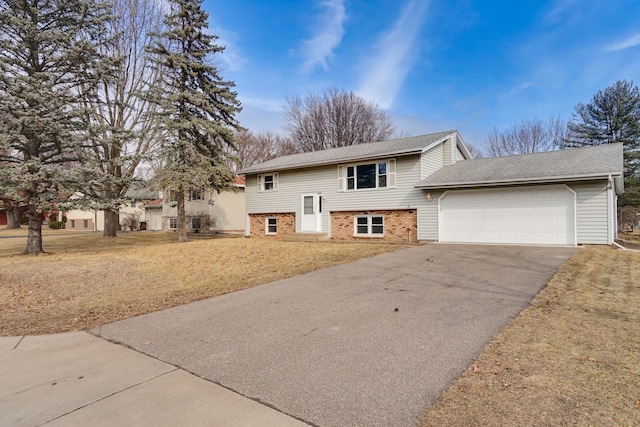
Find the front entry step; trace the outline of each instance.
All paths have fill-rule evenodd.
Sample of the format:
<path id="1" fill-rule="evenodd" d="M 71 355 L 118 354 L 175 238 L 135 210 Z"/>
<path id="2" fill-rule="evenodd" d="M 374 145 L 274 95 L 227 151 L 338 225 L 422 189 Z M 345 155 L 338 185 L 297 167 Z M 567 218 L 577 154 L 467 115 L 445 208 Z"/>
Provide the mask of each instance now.
<path id="1" fill-rule="evenodd" d="M 280 239 L 283 241 L 287 241 L 294 242 L 292 241 L 303 242 L 308 242 L 325 241 L 329 239 L 327 233 L 296 233 L 294 234 L 287 234 Z"/>

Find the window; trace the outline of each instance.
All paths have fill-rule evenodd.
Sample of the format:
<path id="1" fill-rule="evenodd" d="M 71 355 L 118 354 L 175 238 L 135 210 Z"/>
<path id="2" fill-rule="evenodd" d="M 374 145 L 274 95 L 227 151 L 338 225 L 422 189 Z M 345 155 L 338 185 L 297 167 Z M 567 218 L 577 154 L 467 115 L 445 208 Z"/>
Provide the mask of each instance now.
<path id="1" fill-rule="evenodd" d="M 169 221 L 169 229 L 177 229 L 177 218 L 170 218 Z"/>
<path id="2" fill-rule="evenodd" d="M 70 220 L 71 224 L 71 227 L 72 229 L 75 228 L 75 220 Z"/>
<path id="3" fill-rule="evenodd" d="M 269 217 L 267 218 L 266 227 L 266 234 L 270 235 L 274 235 L 277 234 L 277 218 L 273 217 Z"/>
<path id="4" fill-rule="evenodd" d="M 192 230 L 200 230 L 201 226 L 201 218 L 199 217 L 195 217 L 191 218 L 191 226 Z"/>
<path id="5" fill-rule="evenodd" d="M 258 175 L 258 191 L 262 192 L 263 191 L 274 191 L 278 189 L 278 173 L 273 173 L 271 174 L 266 174 Z"/>
<path id="6" fill-rule="evenodd" d="M 83 228 L 86 229 L 89 227 L 89 221 L 85 219 L 84 221 L 83 219 Z"/>
<path id="7" fill-rule="evenodd" d="M 201 189 L 192 189 L 189 194 L 190 200 L 202 200 L 203 198 L 203 190 Z"/>
<path id="8" fill-rule="evenodd" d="M 390 160 L 373 163 L 367 163 L 352 165 L 342 165 L 338 166 L 339 191 L 382 188 L 391 188 L 395 187 L 395 158 Z"/>
<path id="9" fill-rule="evenodd" d="M 355 216 L 355 236 L 375 236 L 382 237 L 384 234 L 384 217 L 380 215 L 369 215 L 365 216 Z"/>

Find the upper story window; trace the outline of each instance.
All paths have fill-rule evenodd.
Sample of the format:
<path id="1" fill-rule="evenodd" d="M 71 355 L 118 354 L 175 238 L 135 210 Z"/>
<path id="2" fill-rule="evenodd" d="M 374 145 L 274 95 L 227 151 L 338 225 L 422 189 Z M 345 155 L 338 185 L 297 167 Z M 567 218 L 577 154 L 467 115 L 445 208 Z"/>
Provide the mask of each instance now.
<path id="1" fill-rule="evenodd" d="M 189 193 L 189 200 L 203 200 L 204 198 L 204 191 L 201 189 L 191 189 Z"/>
<path id="2" fill-rule="evenodd" d="M 274 191 L 278 189 L 278 173 L 272 173 L 270 174 L 262 174 L 258 175 L 258 191 L 262 192 L 265 191 Z"/>
<path id="3" fill-rule="evenodd" d="M 345 191 L 365 189 L 386 188 L 391 188 L 395 187 L 395 159 L 391 159 L 382 161 L 349 165 L 342 165 L 338 166 L 338 191 Z"/>

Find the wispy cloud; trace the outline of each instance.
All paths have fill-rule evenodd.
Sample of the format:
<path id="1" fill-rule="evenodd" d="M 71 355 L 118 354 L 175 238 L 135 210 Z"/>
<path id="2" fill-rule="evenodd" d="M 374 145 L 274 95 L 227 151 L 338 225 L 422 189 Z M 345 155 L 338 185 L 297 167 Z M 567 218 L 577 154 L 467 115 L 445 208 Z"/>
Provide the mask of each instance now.
<path id="1" fill-rule="evenodd" d="M 619 51 L 623 50 L 640 45 L 640 33 L 632 36 L 624 40 L 618 42 L 611 45 L 606 48 L 607 51 Z"/>
<path id="2" fill-rule="evenodd" d="M 558 0 L 551 4 L 551 10 L 547 13 L 546 13 L 544 18 L 548 22 L 555 22 L 559 21 L 562 17 L 563 13 L 572 5 L 577 3 L 576 0 Z"/>
<path id="3" fill-rule="evenodd" d="M 237 71 L 243 68 L 247 60 L 242 54 L 240 50 L 235 43 L 239 38 L 238 34 L 218 28 L 212 33 L 220 37 L 214 43 L 225 48 L 221 55 L 216 55 L 216 60 L 223 64 L 227 70 L 233 71 Z"/>
<path id="4" fill-rule="evenodd" d="M 304 70 L 308 72 L 319 66 L 326 70 L 328 67 L 328 60 L 332 55 L 335 48 L 341 43 L 344 33 L 344 29 L 343 25 L 347 18 L 346 9 L 344 4 L 344 0 L 326 0 L 320 3 L 325 11 L 320 15 L 313 38 L 309 40 L 304 40 L 302 48 L 302 54 L 305 59 L 304 64 Z"/>
<path id="5" fill-rule="evenodd" d="M 415 45 L 426 16 L 428 2 L 412 0 L 406 3 L 399 16 L 394 23 L 392 29 L 381 37 L 376 44 L 375 51 L 371 58 L 367 60 L 363 67 L 367 71 L 363 78 L 362 84 L 358 92 L 363 97 L 374 101 L 386 110 L 391 106 L 406 77 L 415 62 Z"/>

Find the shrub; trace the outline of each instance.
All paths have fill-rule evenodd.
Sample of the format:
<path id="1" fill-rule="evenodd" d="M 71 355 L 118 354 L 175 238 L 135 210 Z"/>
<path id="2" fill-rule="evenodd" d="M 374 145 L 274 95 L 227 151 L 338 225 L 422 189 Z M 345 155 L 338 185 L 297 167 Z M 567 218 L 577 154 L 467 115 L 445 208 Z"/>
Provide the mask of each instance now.
<path id="1" fill-rule="evenodd" d="M 62 229 L 63 225 L 63 222 L 59 221 L 49 221 L 49 225 L 48 223 L 50 229 Z"/>

